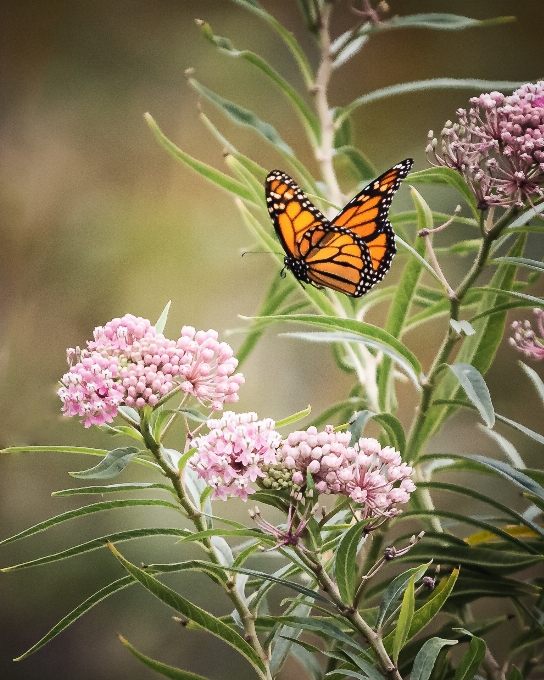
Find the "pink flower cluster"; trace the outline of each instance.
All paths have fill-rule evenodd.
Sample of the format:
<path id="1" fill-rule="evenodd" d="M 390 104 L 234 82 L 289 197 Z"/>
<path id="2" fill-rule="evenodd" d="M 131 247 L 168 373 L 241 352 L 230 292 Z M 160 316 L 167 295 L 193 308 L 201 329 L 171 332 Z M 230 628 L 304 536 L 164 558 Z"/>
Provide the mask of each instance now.
<path id="1" fill-rule="evenodd" d="M 526 356 L 536 360 L 540 360 L 544 359 L 544 345 L 542 341 L 538 339 L 531 325 L 530 321 L 526 320 L 523 322 L 516 321 L 511 324 L 515 334 L 509 340 L 511 345 Z M 544 338 L 544 310 L 537 308 L 533 310 L 537 323 L 537 327 L 541 338 Z"/>
<path id="2" fill-rule="evenodd" d="M 221 419 L 208 421 L 209 434 L 197 437 L 192 441 L 197 450 L 190 464 L 214 489 L 214 498 L 226 499 L 229 495 L 240 496 L 244 501 L 253 490 L 249 484 L 256 482 L 262 487 L 273 490 L 299 490 L 305 483 L 309 472 L 319 493 L 343 495 L 364 506 L 363 517 L 392 517 L 399 513 L 395 505 L 406 503 L 416 487 L 411 479 L 412 468 L 402 461 L 400 454 L 390 446 L 382 448 L 376 439 L 361 438 L 354 446 L 349 446 L 350 432 L 335 432 L 331 425 L 320 432 L 314 427 L 291 433 L 284 441 L 274 429 L 274 421 L 269 419 L 258 421 L 255 413 L 237 415 L 227 411 Z"/>
<path id="3" fill-rule="evenodd" d="M 206 481 L 214 490 L 212 498 L 226 500 L 228 496 L 237 496 L 245 500 L 254 490 L 248 485 L 265 476 L 262 470 L 262 466 L 276 463 L 277 450 L 281 443 L 281 436 L 275 430 L 275 421 L 268 419 L 259 421 L 256 413 L 236 414 L 227 410 L 220 419 L 212 419 L 206 422 L 210 433 L 195 437 L 191 443 L 198 450 L 191 459 L 190 464 L 200 477 Z"/>
<path id="4" fill-rule="evenodd" d="M 507 97 L 498 92 L 487 93 L 471 99 L 472 109 L 458 109 L 459 123 L 447 122 L 441 134 L 441 156 L 436 149 L 438 143 L 430 130 L 428 151 L 434 164 L 450 167 L 462 174 L 474 193 L 480 210 L 492 205 L 524 207 L 526 200 L 531 204 L 533 200 L 542 198 L 544 182 L 544 81 L 524 85 Z"/>
<path id="5" fill-rule="evenodd" d="M 58 393 L 63 403 L 63 410 L 67 416 L 80 415 L 86 427 L 111 422 L 117 413 L 118 406 L 123 404 L 138 409 L 148 405 L 154 408 L 160 399 L 179 386 L 183 392 L 194 397 L 202 404 L 216 411 L 221 410 L 224 404 L 238 401 L 237 391 L 244 381 L 242 374 L 233 374 L 238 364 L 229 345 L 218 342 L 216 330 L 198 331 L 191 327 L 183 327 L 180 338 L 176 341 L 167 339 L 152 326 L 149 320 L 128 314 L 94 330 L 94 340 L 87 343 L 88 349 L 68 349 L 67 353 L 70 369 L 63 377 Z"/>
<path id="6" fill-rule="evenodd" d="M 307 471 L 311 473 L 317 489 L 319 493 L 346 495 L 359 504 L 364 504 L 363 518 L 378 516 L 391 517 L 400 512 L 394 505 L 406 503 L 415 487 L 411 478 L 412 468 L 402 461 L 400 453 L 391 447 L 382 447 L 376 439 L 362 438 L 353 446 L 349 446 L 350 432 L 334 432 L 333 426 L 327 426 L 324 432 L 320 432 L 314 427 L 291 433 L 282 445 L 278 456 L 279 462 L 292 471 L 292 483 L 299 486 L 305 484 Z"/>

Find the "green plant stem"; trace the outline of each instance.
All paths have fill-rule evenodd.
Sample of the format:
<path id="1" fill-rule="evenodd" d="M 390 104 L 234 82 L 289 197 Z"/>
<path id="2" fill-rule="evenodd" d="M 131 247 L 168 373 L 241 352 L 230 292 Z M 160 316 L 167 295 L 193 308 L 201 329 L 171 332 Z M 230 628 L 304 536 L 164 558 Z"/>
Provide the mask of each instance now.
<path id="1" fill-rule="evenodd" d="M 328 189 L 328 200 L 337 205 L 343 205 L 344 198 L 336 177 L 333 164 L 335 124 L 333 114 L 328 103 L 327 89 L 332 71 L 332 61 L 330 31 L 330 17 L 333 7 L 332 2 L 324 2 L 321 11 L 321 20 L 318 33 L 321 47 L 321 59 L 314 85 L 315 101 L 321 129 L 321 146 L 315 150 L 317 159 L 320 164 L 323 177 Z"/>
<path id="2" fill-rule="evenodd" d="M 345 617 L 358 632 L 363 636 L 375 653 L 385 677 L 395 680 L 403 680 L 401 675 L 384 647 L 382 638 L 362 617 L 357 609 L 348 606 L 343 602 L 336 584 L 331 578 L 317 555 L 308 555 L 298 548 L 297 555 L 315 575 L 317 581 L 321 587 L 329 596 L 341 615 Z"/>
<path id="3" fill-rule="evenodd" d="M 171 481 L 179 501 L 198 532 L 205 531 L 207 528 L 202 513 L 194 507 L 187 497 L 179 470 L 173 468 L 163 456 L 160 445 L 156 442 L 151 433 L 148 418 L 142 417 L 140 430 L 146 446 L 153 455 L 167 478 Z M 266 669 L 266 673 L 258 672 L 260 680 L 272 680 L 269 665 L 270 658 L 261 645 L 255 626 L 255 617 L 239 594 L 236 588 L 236 575 L 232 575 L 227 580 L 224 587 L 227 595 L 233 604 L 242 622 L 244 628 L 245 638 L 252 646 L 262 660 Z M 210 539 L 205 537 L 202 542 L 205 546 L 210 559 L 215 565 L 223 566 Z"/>
<path id="4" fill-rule="evenodd" d="M 438 376 L 451 354 L 460 337 L 452 327 L 448 324 L 448 331 L 432 364 L 422 387 L 422 395 L 419 409 L 411 429 L 407 446 L 407 459 L 416 462 L 418 457 L 425 442 L 421 437 L 421 432 L 429 416 L 429 411 L 435 391 L 438 385 Z M 482 227 L 483 236 L 477 256 L 472 266 L 462 281 L 454 292 L 454 296 L 450 301 L 450 320 L 458 320 L 460 308 L 465 295 L 483 271 L 487 263 L 492 244 L 501 234 L 507 226 L 519 214 L 519 209 L 511 208 L 487 231 Z"/>

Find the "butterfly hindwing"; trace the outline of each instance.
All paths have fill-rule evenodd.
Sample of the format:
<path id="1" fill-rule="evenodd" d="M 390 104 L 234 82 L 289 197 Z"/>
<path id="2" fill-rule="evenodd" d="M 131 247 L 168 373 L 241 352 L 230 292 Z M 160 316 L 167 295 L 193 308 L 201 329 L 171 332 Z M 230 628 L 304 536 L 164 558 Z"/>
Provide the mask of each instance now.
<path id="1" fill-rule="evenodd" d="M 276 233 L 286 253 L 285 265 L 299 281 L 333 289 L 353 297 L 360 297 L 386 274 L 396 251 L 394 234 L 387 217 L 392 198 L 413 164 L 410 158 L 398 164 L 376 179 L 351 200 L 331 222 L 316 208 L 293 180 L 286 174 L 278 170 L 270 172 L 266 181 L 266 197 L 268 209 L 273 221 Z"/>

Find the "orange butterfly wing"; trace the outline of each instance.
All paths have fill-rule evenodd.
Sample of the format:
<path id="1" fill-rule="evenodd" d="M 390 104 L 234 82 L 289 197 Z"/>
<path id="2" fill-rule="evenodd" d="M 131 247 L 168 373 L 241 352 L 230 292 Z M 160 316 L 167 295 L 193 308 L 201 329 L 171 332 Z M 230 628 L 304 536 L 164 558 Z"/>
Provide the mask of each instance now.
<path id="1" fill-rule="evenodd" d="M 333 219 L 332 224 L 348 229 L 364 240 L 369 249 L 372 262 L 373 275 L 380 281 L 390 268 L 391 262 L 396 250 L 394 233 L 388 218 L 388 211 L 393 197 L 403 180 L 407 175 L 413 164 L 412 159 L 405 159 L 383 174 L 366 187 L 346 205 L 342 211 Z"/>
<path id="2" fill-rule="evenodd" d="M 333 289 L 353 297 L 360 297 L 384 276 L 396 251 L 394 236 L 387 214 L 393 195 L 413 164 L 409 158 L 382 175 L 350 201 L 331 223 L 309 200 L 295 182 L 282 171 L 272 171 L 266 179 L 266 198 L 269 212 L 272 218 L 277 235 L 286 253 L 285 265 L 299 281 Z"/>

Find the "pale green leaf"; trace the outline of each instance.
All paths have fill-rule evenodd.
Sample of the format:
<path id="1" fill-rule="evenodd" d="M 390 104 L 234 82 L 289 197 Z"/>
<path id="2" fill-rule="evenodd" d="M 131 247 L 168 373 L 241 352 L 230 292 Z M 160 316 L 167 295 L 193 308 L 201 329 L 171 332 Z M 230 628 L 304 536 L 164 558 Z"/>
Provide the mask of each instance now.
<path id="1" fill-rule="evenodd" d="M 495 414 L 488 387 L 479 371 L 469 364 L 463 363 L 457 363 L 448 366 L 456 377 L 467 396 L 477 409 L 488 427 L 493 427 L 495 420 Z"/>
<path id="2" fill-rule="evenodd" d="M 444 646 L 449 646 L 457 644 L 458 640 L 450 640 L 434 637 L 425 642 L 416 656 L 410 677 L 413 680 L 429 680 L 430 676 L 439 653 Z"/>

